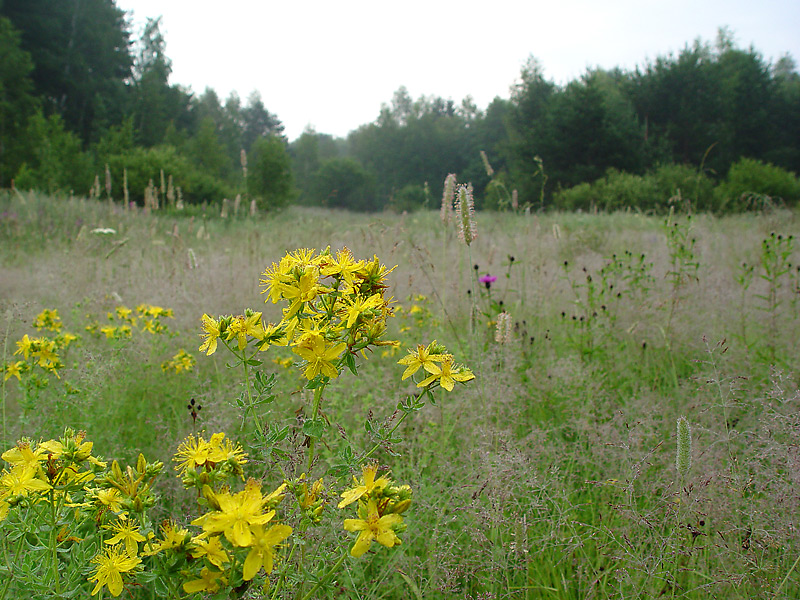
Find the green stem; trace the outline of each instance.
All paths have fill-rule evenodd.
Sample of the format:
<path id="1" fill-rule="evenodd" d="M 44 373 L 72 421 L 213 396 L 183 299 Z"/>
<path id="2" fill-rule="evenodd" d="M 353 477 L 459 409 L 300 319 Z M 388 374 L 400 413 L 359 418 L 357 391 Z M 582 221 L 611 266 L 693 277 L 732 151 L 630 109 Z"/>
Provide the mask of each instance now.
<path id="1" fill-rule="evenodd" d="M 58 565 L 58 556 L 57 552 L 58 540 L 57 538 L 58 534 L 57 528 L 58 518 L 58 513 L 56 505 L 55 492 L 52 488 L 50 494 L 51 521 L 50 544 L 52 567 L 55 580 L 55 590 L 57 595 L 60 596 L 61 592 L 60 575 Z"/>
<path id="2" fill-rule="evenodd" d="M 794 570 L 800 562 L 800 555 L 793 564 L 782 581 L 781 582 L 772 597 L 777 598 L 778 594 L 783 587 L 786 583 L 789 577 Z"/>
<path id="3" fill-rule="evenodd" d="M 391 438 L 392 434 L 396 431 L 410 413 L 408 412 L 404 412 L 400 418 L 393 428 L 389 432 L 386 436 L 387 438 Z M 359 462 L 366 460 L 368 458 L 376 451 L 381 447 L 381 443 L 379 442 L 372 447 L 367 453 L 362 456 Z M 416 402 L 420 399 L 425 392 L 421 391 L 415 398 Z"/>
<path id="4" fill-rule="evenodd" d="M 6 578 L 6 582 L 3 587 L 2 591 L 0 591 L 0 600 L 4 600 L 9 589 L 10 585 L 14 578 L 10 576 Z M 19 541 L 16 550 L 13 555 L 15 557 L 19 557 L 22 550 L 22 546 L 25 539 L 26 539 L 24 535 L 19 536 Z M 4 556 L 6 565 L 8 568 L 10 573 L 13 572 L 11 568 L 11 564 L 9 559 L 7 550 L 4 543 Z"/>
<path id="5" fill-rule="evenodd" d="M 2 414 L 3 428 L 2 447 L 5 448 L 8 443 L 7 432 L 6 407 L 6 383 L 7 379 L 4 375 L 2 383 L 2 392 L 0 395 L 0 403 L 2 403 Z M 7 320 L 7 325 L 4 337 L 3 350 L 3 357 L 2 355 L 3 365 L 6 362 L 8 338 L 9 334 L 11 321 L 10 316 Z"/>
<path id="6" fill-rule="evenodd" d="M 317 583 L 307 594 L 302 597 L 302 600 L 309 600 L 318 589 L 340 568 L 344 561 L 346 557 L 346 552 L 343 552 L 339 559 L 337 561 L 331 568 Z"/>
<path id="7" fill-rule="evenodd" d="M 278 581 L 275 586 L 272 597 L 272 600 L 276 599 L 279 592 L 282 588 L 286 577 L 284 571 L 281 575 Z M 292 559 L 297 548 L 298 544 L 295 542 L 292 546 L 290 553 L 285 562 L 287 564 L 291 563 Z"/>
<path id="8" fill-rule="evenodd" d="M 326 385 L 320 385 L 315 389 L 314 398 L 312 409 L 312 420 L 315 420 L 318 414 L 321 401 L 322 393 Z M 313 462 L 315 447 L 315 437 L 309 437 L 309 448 L 308 457 L 307 472 L 310 474 Z"/>

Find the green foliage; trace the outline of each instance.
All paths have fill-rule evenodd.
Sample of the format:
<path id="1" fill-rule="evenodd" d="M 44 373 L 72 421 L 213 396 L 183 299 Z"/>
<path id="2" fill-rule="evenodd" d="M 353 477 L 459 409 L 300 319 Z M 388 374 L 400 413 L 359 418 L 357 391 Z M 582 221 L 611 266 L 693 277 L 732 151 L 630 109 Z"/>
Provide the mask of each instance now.
<path id="1" fill-rule="evenodd" d="M 376 184 L 372 175 L 368 172 L 355 160 L 351 158 L 332 158 L 322 162 L 314 178 L 311 193 L 311 197 L 313 201 L 322 205 L 338 208 L 346 208 L 350 210 L 367 211 L 377 210 L 375 195 Z"/>
<path id="2" fill-rule="evenodd" d="M 30 55 L 20 48 L 20 35 L 6 17 L 0 17 L 0 187 L 8 186 L 11 178 L 20 166 L 20 154 L 25 147 L 26 141 L 23 135 L 26 120 L 36 107 L 36 101 L 33 95 L 33 85 L 30 76 L 33 66 Z"/>
<path id="3" fill-rule="evenodd" d="M 79 194 L 88 193 L 94 178 L 91 156 L 81 150 L 81 143 L 76 135 L 66 130 L 62 119 L 57 114 L 46 118 L 40 112 L 36 112 L 29 120 L 25 135 L 30 147 L 16 177 L 16 185 L 23 189 L 37 189 L 51 193 L 58 191 L 66 192 L 73 191 Z"/>
<path id="4" fill-rule="evenodd" d="M 647 175 L 655 181 L 656 195 L 654 206 L 664 206 L 665 200 L 673 199 L 679 210 L 683 209 L 689 206 L 696 211 L 707 211 L 712 210 L 713 206 L 714 181 L 694 167 L 684 164 L 665 164 L 657 167 L 654 172 Z"/>
<path id="5" fill-rule="evenodd" d="M 660 212 L 665 212 L 673 204 L 680 210 L 708 210 L 712 209 L 713 191 L 713 181 L 706 176 L 687 165 L 668 164 L 659 166 L 656 170 L 641 176 L 610 169 L 604 177 L 591 183 L 582 183 L 571 188 L 558 190 L 554 195 L 554 205 L 561 210 L 598 210 L 612 211 L 632 208 Z"/>
<path id="6" fill-rule="evenodd" d="M 129 46 L 129 30 L 125 20 L 125 12 L 114 3 L 103 0 L 66 0 L 55 2 L 48 0 L 5 0 L 0 9 L 22 33 L 23 49 L 30 53 L 34 64 L 32 76 L 37 96 L 41 99 L 46 115 L 57 113 L 62 117 L 66 129 L 77 134 L 84 143 L 89 141 L 110 124 L 120 122 L 126 113 L 126 80 L 131 74 L 132 59 Z"/>
<path id="7" fill-rule="evenodd" d="M 734 211 L 766 208 L 780 202 L 793 207 L 800 199 L 800 179 L 794 174 L 774 165 L 743 157 L 732 166 L 723 182 L 717 187 L 715 194 L 720 208 L 725 211 Z"/>
<path id="8" fill-rule="evenodd" d="M 390 209 L 398 212 L 419 210 L 427 205 L 425 204 L 430 204 L 430 199 L 426 193 L 425 187 L 420 185 L 406 185 L 392 196 L 387 206 Z"/>
<path id="9" fill-rule="evenodd" d="M 285 141 L 276 135 L 270 135 L 258 139 L 253 145 L 249 161 L 248 190 L 251 195 L 259 199 L 261 208 L 271 209 L 280 208 L 290 203 L 294 197 L 293 181 L 290 160 Z"/>
<path id="10" fill-rule="evenodd" d="M 221 180 L 206 172 L 200 170 L 192 161 L 181 155 L 171 146 L 159 146 L 147 149 L 137 147 L 125 153 L 107 156 L 104 161 L 109 164 L 116 189 L 115 195 L 118 199 L 122 197 L 121 189 L 125 170 L 127 170 L 127 181 L 131 201 L 142 202 L 147 184 L 152 180 L 155 186 L 160 186 L 162 170 L 165 177 L 173 176 L 173 185 L 181 188 L 184 200 L 189 203 L 200 203 L 204 201 L 217 202 L 229 194 L 229 189 Z"/>
<path id="11" fill-rule="evenodd" d="M 472 181 L 478 195 L 482 194 L 483 188 L 488 181 L 479 157 L 479 150 L 486 149 L 481 138 L 489 134 L 480 126 L 482 115 L 468 97 L 458 107 L 453 101 L 437 97 L 421 97 L 414 101 L 402 86 L 395 93 L 390 106 L 383 106 L 379 117 L 375 122 L 362 127 L 348 135 L 348 146 L 352 157 L 374 176 L 376 187 L 375 199 L 370 202 L 371 209 L 380 209 L 406 185 L 422 186 L 428 181 L 433 197 L 440 197 L 442 190 L 441 185 L 448 173 L 457 173 L 466 180 Z"/>
<path id="12" fill-rule="evenodd" d="M 299 191 L 298 202 L 303 203 L 321 203 L 321 198 L 314 199 L 314 179 L 320 167 L 321 162 L 339 156 L 341 152 L 336 140 L 330 135 L 318 133 L 312 129 L 306 129 L 297 140 L 291 143 L 289 148 L 292 159 L 292 166 L 293 176 Z"/>

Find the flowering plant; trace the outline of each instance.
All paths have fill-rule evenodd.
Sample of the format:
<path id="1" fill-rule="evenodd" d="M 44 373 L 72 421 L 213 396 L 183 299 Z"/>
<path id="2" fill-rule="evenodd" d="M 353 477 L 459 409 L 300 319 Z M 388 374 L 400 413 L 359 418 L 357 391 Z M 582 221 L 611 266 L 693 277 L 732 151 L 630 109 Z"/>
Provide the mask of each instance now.
<path id="1" fill-rule="evenodd" d="M 409 485 L 395 483 L 376 457 L 381 449 L 393 456 L 397 429 L 408 415 L 420 410 L 439 387 L 449 391 L 475 377 L 436 341 L 409 350 L 399 363 L 405 367 L 401 380 L 415 380 L 418 391 L 399 404 L 386 426 L 367 425 L 376 443 L 356 453 L 349 446 L 342 461 L 333 465 L 319 454 L 330 426 L 320 409 L 325 390 L 346 371 L 358 376 L 361 362 L 372 348 L 398 344 L 385 338 L 392 311 L 386 276 L 392 272 L 377 259 L 356 260 L 346 248 L 335 254 L 304 249 L 291 252 L 264 272 L 262 282 L 267 302 L 285 302 L 279 323 L 265 323 L 260 312 L 247 309 L 243 315 L 201 316 L 201 352 L 212 355 L 223 346 L 237 358 L 230 367 L 242 370 L 243 390 L 236 402 L 242 413 L 243 429 L 253 433 L 246 448 L 222 432 L 191 434 L 180 443 L 172 460 L 182 485 L 196 497 L 196 514 L 157 522 L 153 516 L 161 504 L 154 485 L 165 466 L 139 455 L 134 467 L 97 457 L 85 433 L 67 429 L 61 439 L 36 442 L 25 438 L 1 455 L 8 466 L 0 474 L 0 542 L 6 548 L 4 565 L 0 563 L 0 599 L 25 593 L 37 597 L 104 596 L 185 598 L 200 593 L 233 599 L 269 587 L 272 597 L 290 587 L 295 597 L 307 600 L 322 592 L 348 558 L 358 559 L 377 547 L 400 547 L 413 494 Z M 313 391 L 310 413 L 298 412 L 300 439 L 291 456 L 278 447 L 288 437 L 288 427 L 265 426 L 274 378 L 262 374 L 258 355 L 274 346 L 291 348 L 308 390 Z M 273 465 L 281 475 L 271 485 L 246 473 L 252 466 Z M 306 550 L 313 539 L 319 547 L 313 561 Z M 343 544 L 337 531 L 356 535 Z M 195 421 L 201 407 L 193 402 L 189 404 Z M 174 356 L 175 365 L 185 365 L 186 355 Z M 304 451 L 305 461 L 295 460 Z"/>

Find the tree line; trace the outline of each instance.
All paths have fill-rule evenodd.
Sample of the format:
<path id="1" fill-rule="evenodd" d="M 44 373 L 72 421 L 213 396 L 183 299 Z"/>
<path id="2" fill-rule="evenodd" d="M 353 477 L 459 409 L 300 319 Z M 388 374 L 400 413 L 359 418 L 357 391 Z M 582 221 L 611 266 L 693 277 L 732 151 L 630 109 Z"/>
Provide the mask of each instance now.
<path id="1" fill-rule="evenodd" d="M 729 209 L 742 186 L 796 203 L 800 187 L 792 173 L 800 171 L 800 74 L 788 54 L 771 65 L 753 48 L 738 48 L 730 32 L 722 29 L 714 43 L 696 41 L 675 54 L 660 57 L 632 71 L 592 69 L 564 86 L 545 79 L 541 65 L 531 57 L 505 99 L 497 97 L 483 110 L 468 97 L 459 102 L 438 97 L 413 98 L 401 86 L 375 119 L 340 139 L 307 128 L 296 140 L 287 141 L 282 123 L 255 92 L 243 102 L 235 92 L 223 101 L 211 88 L 199 94 L 169 82 L 171 67 L 159 19 L 150 20 L 139 37 L 134 40 L 125 13 L 111 0 L 0 0 L 0 185 L 86 194 L 96 177 L 114 182 L 106 193 L 121 199 L 123 183 L 132 202 L 143 202 L 146 187 L 165 173 L 175 181 L 186 203 L 216 202 L 241 194 L 255 198 L 267 209 L 295 202 L 359 210 L 404 210 L 437 205 L 448 172 L 473 183 L 479 207 L 619 208 L 627 204 L 650 210 L 676 194 L 704 209 Z M 732 175 L 747 183 L 733 185 Z"/>

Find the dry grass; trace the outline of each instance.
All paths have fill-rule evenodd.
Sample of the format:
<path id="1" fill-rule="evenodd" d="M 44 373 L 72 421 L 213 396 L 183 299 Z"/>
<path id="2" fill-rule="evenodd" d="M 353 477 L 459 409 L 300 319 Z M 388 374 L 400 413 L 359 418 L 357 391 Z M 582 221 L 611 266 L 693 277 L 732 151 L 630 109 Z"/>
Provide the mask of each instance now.
<path id="1" fill-rule="evenodd" d="M 351 597 L 399 597 L 411 594 L 397 568 L 411 576 L 425 598 L 633 598 L 650 597 L 791 598 L 800 593 L 800 574 L 792 566 L 800 551 L 798 457 L 800 401 L 798 394 L 798 249 L 785 260 L 793 266 L 778 282 L 776 307 L 765 305 L 770 283 L 758 276 L 762 242 L 773 230 L 787 235 L 798 228 L 796 213 L 693 218 L 689 235 L 696 240 L 692 256 L 700 264 L 695 276 L 673 285 L 667 275 L 674 267 L 661 218 L 638 215 L 545 215 L 479 214 L 472 258 L 479 271 L 500 276 L 491 291 L 516 320 L 515 340 L 505 347 L 494 344 L 487 297 L 477 299 L 481 315 L 476 334 L 469 337 L 470 284 L 475 272 L 453 231 L 443 230 L 437 213 L 362 215 L 296 207 L 251 221 L 136 215 L 94 206 L 31 197 L 2 199 L 0 298 L 10 326 L 10 341 L 29 329 L 29 320 L 45 306 L 76 314 L 109 310 L 120 299 L 129 304 L 146 302 L 174 308 L 180 338 L 194 352 L 200 315 L 234 313 L 262 307 L 257 278 L 266 266 L 294 247 L 349 247 L 357 257 L 377 254 L 385 264 L 395 265 L 393 296 L 407 308 L 416 302 L 430 312 L 418 320 L 399 317 L 414 327 L 403 341 L 440 339 L 475 369 L 478 381 L 403 425 L 402 460 L 392 468 L 399 479 L 415 482 L 416 504 L 402 552 L 349 566 L 339 585 Z M 377 419 L 386 418 L 405 390 L 392 358 L 375 357 L 375 369 L 325 401 L 330 419 L 356 428 L 371 409 Z M 222 364 L 201 357 L 191 392 L 204 400 L 208 427 L 234 426 Z M 139 440 L 138 447 L 166 447 L 186 433 L 187 422 L 176 415 L 158 419 L 159 402 L 149 404 L 155 440 Z M 685 415 L 693 428 L 693 465 L 682 482 L 674 469 L 676 417 Z M 652 279 L 632 284 L 630 264 L 603 276 L 611 255 L 623 255 L 644 256 Z M 757 268 L 748 289 L 736 282 L 744 262 Z M 302 405 L 302 394 L 287 394 L 297 382 L 286 376 L 287 408 Z M 89 233 L 95 227 L 114 227 L 118 233 L 107 238 Z M 189 247 L 196 257 L 197 268 L 190 268 Z"/>

